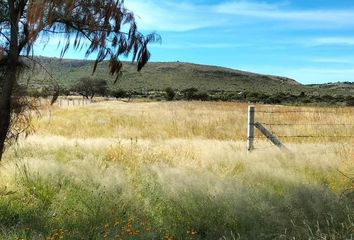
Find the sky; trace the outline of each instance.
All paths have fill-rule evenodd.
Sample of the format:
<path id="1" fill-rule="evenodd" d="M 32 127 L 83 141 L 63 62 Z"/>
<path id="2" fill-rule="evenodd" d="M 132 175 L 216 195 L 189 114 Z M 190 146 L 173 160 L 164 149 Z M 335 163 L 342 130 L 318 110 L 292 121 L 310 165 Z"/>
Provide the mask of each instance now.
<path id="1" fill-rule="evenodd" d="M 152 56 L 151 61 L 158 62 L 164 62 L 177 61 L 220 66 L 259 73 L 285 76 L 306 84 L 345 81 L 354 82 L 354 0 L 188 0 L 126 0 L 125 4 L 127 8 L 135 13 L 140 31 L 147 33 L 156 31 L 162 38 L 162 43 L 150 45 Z M 40 47 L 35 50 L 38 55 L 59 57 L 61 51 L 55 51 L 47 46 L 44 50 Z M 83 53 L 70 51 L 64 57 L 71 58 L 82 58 Z M 50 43 L 56 45 L 54 40 Z"/>

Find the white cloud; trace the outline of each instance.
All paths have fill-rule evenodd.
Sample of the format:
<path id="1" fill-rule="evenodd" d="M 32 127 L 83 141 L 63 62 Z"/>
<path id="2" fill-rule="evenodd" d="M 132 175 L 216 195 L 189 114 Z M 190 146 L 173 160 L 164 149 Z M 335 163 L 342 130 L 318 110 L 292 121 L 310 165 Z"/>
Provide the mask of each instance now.
<path id="1" fill-rule="evenodd" d="M 166 43 L 168 44 L 156 45 L 157 44 L 151 45 L 155 47 L 155 48 L 168 49 L 203 49 L 201 48 L 206 49 L 210 48 L 213 49 L 225 49 L 240 48 L 253 46 L 250 44 L 239 44 L 219 43 L 196 43 L 188 42 L 184 42 L 182 43 L 172 44 Z"/>
<path id="2" fill-rule="evenodd" d="M 321 63 L 332 63 L 349 64 L 354 64 L 354 58 L 348 57 L 317 57 L 312 59 L 312 62 Z"/>
<path id="3" fill-rule="evenodd" d="M 235 1 L 222 3 L 216 6 L 215 7 L 216 11 L 223 13 L 241 15 L 239 14 L 249 15 L 253 15 L 257 13 L 274 11 L 278 10 L 279 6 L 275 4 L 270 4 L 263 2 L 254 2 L 246 1 L 242 0 L 244 1 Z"/>
<path id="4" fill-rule="evenodd" d="M 219 20 L 214 18 L 210 13 L 210 9 L 208 6 L 194 5 L 190 3 L 184 3 L 173 1 L 142 0 L 132 0 L 125 3 L 125 4 L 128 9 L 134 12 L 140 27 L 145 30 L 168 31 L 176 31 L 174 32 L 188 31 L 213 26 L 217 26 L 220 22 Z"/>
<path id="5" fill-rule="evenodd" d="M 292 10 L 284 9 L 281 5 L 261 3 L 246 1 L 236 1 L 224 3 L 216 6 L 216 11 L 220 13 L 232 15 L 245 16 L 255 18 L 260 18 L 274 20 L 292 21 L 304 23 L 307 22 L 311 24 L 317 23 L 318 24 L 330 24 L 333 26 L 340 26 L 353 25 L 354 17 L 354 11 L 351 9 L 346 10 L 340 9 L 327 10 L 323 9 L 309 10 Z"/>
<path id="6" fill-rule="evenodd" d="M 288 6 L 283 4 L 270 4 L 266 2 L 243 0 L 226 1 L 220 4 L 206 5 L 197 4 L 185 1 L 169 0 L 160 1 L 156 0 L 131 0 L 126 2 L 126 6 L 136 14 L 139 25 L 143 30 L 172 31 L 178 32 L 210 27 L 239 24 L 246 19 L 250 21 L 269 20 L 276 21 L 282 24 L 296 24 L 292 27 L 315 28 L 337 28 L 350 26 L 354 26 L 354 9 L 332 9 L 296 10 L 288 8 Z"/>
<path id="7" fill-rule="evenodd" d="M 321 37 L 308 37 L 304 36 L 296 38 L 296 36 L 291 38 L 286 38 L 283 40 L 273 40 L 272 39 L 271 44 L 263 46 L 262 47 L 262 48 L 281 49 L 287 49 L 290 47 L 307 47 L 305 48 L 321 47 L 336 46 L 349 47 L 354 45 L 354 37 L 329 36 Z M 323 61 L 324 62 L 330 59 L 322 59 Z"/>
<path id="8" fill-rule="evenodd" d="M 354 37 L 323 37 L 319 38 L 316 38 L 312 40 L 312 44 L 316 46 L 327 45 L 354 45 Z"/>

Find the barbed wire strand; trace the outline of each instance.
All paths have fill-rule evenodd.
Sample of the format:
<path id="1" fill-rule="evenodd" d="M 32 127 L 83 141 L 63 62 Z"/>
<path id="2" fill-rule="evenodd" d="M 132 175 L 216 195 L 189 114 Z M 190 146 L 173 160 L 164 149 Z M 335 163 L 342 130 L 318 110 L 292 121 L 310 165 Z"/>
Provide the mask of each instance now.
<path id="1" fill-rule="evenodd" d="M 331 135 L 324 136 L 308 135 L 296 135 L 292 136 L 286 135 L 278 135 L 275 137 L 259 137 L 257 138 L 268 139 L 287 138 L 354 138 L 354 136 L 349 136 L 351 135 L 345 136 L 334 136 L 336 135 L 329 136 Z"/>
<path id="2" fill-rule="evenodd" d="M 260 111 L 258 110 L 254 112 L 258 113 L 273 114 L 290 113 L 310 113 L 314 114 L 321 113 L 326 113 L 337 114 L 339 113 L 344 114 L 348 114 L 348 111 Z"/>
<path id="3" fill-rule="evenodd" d="M 307 124 L 303 123 L 266 123 L 260 122 L 261 124 L 271 126 L 354 126 L 354 124 L 349 124 L 339 123 L 335 124 L 319 123 L 311 123 Z"/>

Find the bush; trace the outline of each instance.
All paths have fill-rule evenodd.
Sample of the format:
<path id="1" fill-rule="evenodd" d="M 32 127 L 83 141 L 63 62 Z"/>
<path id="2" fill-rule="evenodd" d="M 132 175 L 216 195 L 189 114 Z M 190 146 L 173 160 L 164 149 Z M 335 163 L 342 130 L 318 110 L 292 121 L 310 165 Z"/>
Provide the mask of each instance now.
<path id="1" fill-rule="evenodd" d="M 52 95 L 51 91 L 49 89 L 45 88 L 38 89 L 35 88 L 27 90 L 27 95 L 30 97 L 39 98 L 41 97 L 46 98 Z"/>
<path id="2" fill-rule="evenodd" d="M 182 93 L 185 99 L 189 100 L 193 100 L 194 95 L 198 92 L 198 89 L 194 88 L 190 88 L 183 90 Z"/>
<path id="3" fill-rule="evenodd" d="M 93 98 L 96 94 L 102 96 L 107 96 L 107 92 L 108 84 L 106 80 L 100 79 L 94 79 L 85 77 L 80 79 L 75 82 L 72 88 L 72 90 L 76 92 L 84 97 L 93 99 Z"/>
<path id="4" fill-rule="evenodd" d="M 128 97 L 128 95 L 127 91 L 126 91 L 122 89 L 117 89 L 119 90 L 111 90 L 109 94 L 111 96 L 117 98 L 123 98 Z"/>
<path id="5" fill-rule="evenodd" d="M 194 100 L 197 100 L 206 101 L 210 100 L 210 96 L 205 92 L 199 92 L 195 94 L 192 96 L 193 101 Z"/>
<path id="6" fill-rule="evenodd" d="M 268 97 L 267 99 L 265 99 L 264 103 L 269 104 L 280 104 L 281 102 L 281 100 L 276 96 L 272 96 Z"/>
<path id="7" fill-rule="evenodd" d="M 354 107 L 354 98 L 350 98 L 352 99 L 347 99 L 346 102 L 346 106 L 350 106 Z"/>
<path id="8" fill-rule="evenodd" d="M 41 92 L 37 89 L 29 89 L 27 93 L 29 97 L 32 97 L 37 98 L 41 97 Z"/>
<path id="9" fill-rule="evenodd" d="M 165 89 L 165 97 L 167 101 L 171 101 L 175 98 L 176 94 L 174 90 L 170 87 L 169 87 Z"/>

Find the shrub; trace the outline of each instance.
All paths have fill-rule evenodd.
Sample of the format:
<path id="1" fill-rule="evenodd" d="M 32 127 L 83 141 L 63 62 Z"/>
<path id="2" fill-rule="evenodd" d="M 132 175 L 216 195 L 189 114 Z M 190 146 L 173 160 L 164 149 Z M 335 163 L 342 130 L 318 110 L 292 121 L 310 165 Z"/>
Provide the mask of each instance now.
<path id="1" fill-rule="evenodd" d="M 84 97 L 94 99 L 92 98 L 96 95 L 107 96 L 107 90 L 108 84 L 106 80 L 100 79 L 94 79 L 85 77 L 76 81 L 72 88 L 72 90 L 76 92 Z"/>
<path id="2" fill-rule="evenodd" d="M 264 103 L 269 104 L 280 104 L 281 102 L 281 100 L 276 96 L 270 96 L 266 99 L 265 99 Z"/>
<path id="3" fill-rule="evenodd" d="M 29 89 L 27 93 L 29 97 L 32 97 L 37 98 L 41 97 L 41 92 L 37 89 Z"/>
<path id="4" fill-rule="evenodd" d="M 51 91 L 49 89 L 45 88 L 41 88 L 39 89 L 34 88 L 32 89 L 27 90 L 27 95 L 30 97 L 39 98 L 41 97 L 46 98 L 52 95 Z"/>
<path id="5" fill-rule="evenodd" d="M 176 94 L 176 92 L 170 87 L 169 87 L 165 89 L 165 97 L 167 101 L 171 101 L 175 98 Z"/>
<path id="6" fill-rule="evenodd" d="M 196 93 L 192 96 L 193 101 L 194 100 L 197 100 L 206 101 L 210 100 L 210 96 L 205 92 L 198 92 Z"/>
<path id="7" fill-rule="evenodd" d="M 182 91 L 182 92 L 184 96 L 185 99 L 189 100 L 193 100 L 194 95 L 198 92 L 198 89 L 194 88 L 189 88 Z"/>
<path id="8" fill-rule="evenodd" d="M 117 89 L 119 90 L 111 90 L 110 92 L 110 96 L 117 98 L 124 98 L 128 96 L 128 95 L 127 91 L 126 91 L 122 89 Z"/>
<path id="9" fill-rule="evenodd" d="M 346 102 L 346 106 L 354 106 L 354 98 L 350 98 L 352 99 L 347 99 Z"/>

